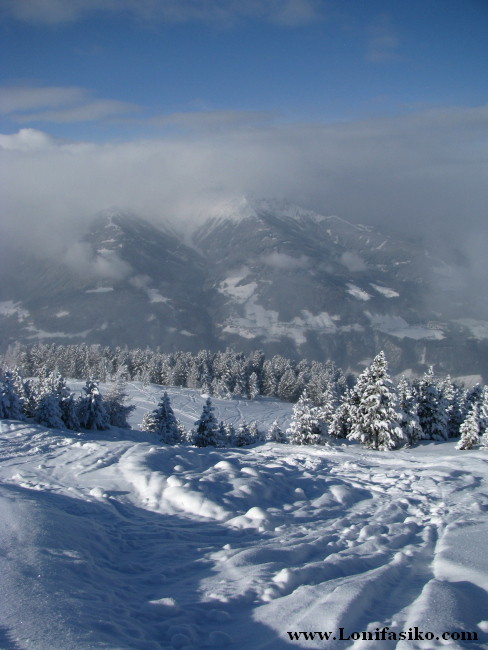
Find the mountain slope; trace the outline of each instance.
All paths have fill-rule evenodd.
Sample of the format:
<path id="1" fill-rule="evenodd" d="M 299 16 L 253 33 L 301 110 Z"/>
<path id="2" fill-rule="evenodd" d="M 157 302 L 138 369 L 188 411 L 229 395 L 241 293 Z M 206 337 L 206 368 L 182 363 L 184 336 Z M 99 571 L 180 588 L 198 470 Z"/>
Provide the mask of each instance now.
<path id="1" fill-rule="evenodd" d="M 488 374 L 488 324 L 469 311 L 459 294 L 449 293 L 445 283 L 453 271 L 414 242 L 382 234 L 369 227 L 351 224 L 335 216 L 326 217 L 277 201 L 240 200 L 220 207 L 194 232 L 190 243 L 169 230 L 162 231 L 135 216 L 111 211 L 98 216 L 82 240 L 76 242 L 62 260 L 27 259 L 21 252 L 2 284 L 0 299 L 0 338 L 2 350 L 16 340 L 100 343 L 104 345 L 159 346 L 164 350 L 225 349 L 226 345 L 245 352 L 262 348 L 269 356 L 277 353 L 293 358 L 332 359 L 342 367 L 359 371 L 383 348 L 393 371 L 423 372 L 428 364 L 436 364 L 437 371 L 458 374 Z M 447 299 L 441 312 L 437 306 L 441 279 Z"/>

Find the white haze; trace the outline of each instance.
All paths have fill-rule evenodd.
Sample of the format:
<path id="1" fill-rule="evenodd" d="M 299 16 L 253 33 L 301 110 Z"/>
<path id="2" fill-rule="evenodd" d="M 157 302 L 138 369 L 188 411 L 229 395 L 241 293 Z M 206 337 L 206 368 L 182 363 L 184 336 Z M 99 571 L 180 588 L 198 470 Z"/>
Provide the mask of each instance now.
<path id="1" fill-rule="evenodd" d="M 488 264 L 481 243 L 487 239 L 488 171 L 488 107 L 431 110 L 403 116 L 332 124 L 277 124 L 236 126 L 231 119 L 229 128 L 218 131 L 204 127 L 182 134 L 149 139 L 101 144 L 58 141 L 38 131 L 24 128 L 16 134 L 0 136 L 0 157 L 2 185 L 2 250 L 11 250 L 19 245 L 49 255 L 63 255 L 97 212 L 117 205 L 157 224 L 168 221 L 181 230 L 192 228 L 207 215 L 214 205 L 238 195 L 282 198 L 326 215 L 335 214 L 353 222 L 364 223 L 422 238 L 430 249 L 442 244 L 446 251 L 456 248 L 471 265 L 477 277 L 486 277 Z"/>

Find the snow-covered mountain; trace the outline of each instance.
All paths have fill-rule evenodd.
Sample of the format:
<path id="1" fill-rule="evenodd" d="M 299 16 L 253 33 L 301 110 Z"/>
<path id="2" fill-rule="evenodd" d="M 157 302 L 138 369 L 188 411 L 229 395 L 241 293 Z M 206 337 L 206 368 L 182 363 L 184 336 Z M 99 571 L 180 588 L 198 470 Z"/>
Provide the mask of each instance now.
<path id="1" fill-rule="evenodd" d="M 323 216 L 279 201 L 239 199 L 215 208 L 201 227 L 185 238 L 168 229 L 158 229 L 135 216 L 113 211 L 100 214 L 82 240 L 78 241 L 61 261 L 26 259 L 21 254 L 2 284 L 0 299 L 0 344 L 3 349 L 15 340 L 101 343 L 105 345 L 160 346 L 162 350 L 234 349 L 241 350 L 263 349 L 268 355 L 279 353 L 292 358 L 332 359 L 345 369 L 360 370 L 383 348 L 393 371 L 423 371 L 428 364 L 435 364 L 438 371 L 458 374 L 488 374 L 488 324 L 469 311 L 450 281 L 453 270 L 414 242 L 383 234 L 370 227 L 351 224 L 336 216 Z"/>

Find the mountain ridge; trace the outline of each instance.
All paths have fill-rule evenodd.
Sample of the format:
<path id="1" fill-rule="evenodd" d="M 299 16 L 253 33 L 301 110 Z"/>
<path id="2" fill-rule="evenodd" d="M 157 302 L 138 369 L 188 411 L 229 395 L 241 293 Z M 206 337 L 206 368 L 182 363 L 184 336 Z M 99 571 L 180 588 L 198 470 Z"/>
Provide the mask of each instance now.
<path id="1" fill-rule="evenodd" d="M 394 372 L 423 372 L 430 363 L 439 371 L 457 374 L 488 374 L 488 323 L 478 320 L 462 302 L 449 301 L 449 313 L 436 311 L 432 306 L 436 280 L 450 267 L 410 241 L 382 233 L 369 226 L 351 224 L 338 216 L 324 216 L 280 201 L 240 199 L 227 207 L 223 204 L 185 238 L 167 225 L 160 229 L 133 214 L 117 210 L 101 212 L 64 259 L 41 260 L 20 253 L 0 289 L 0 345 L 2 349 L 18 340 L 27 343 L 38 340 L 67 341 L 160 348 L 164 351 L 233 348 L 248 353 L 252 348 L 297 359 L 334 360 L 339 366 L 358 372 L 383 348 Z"/>

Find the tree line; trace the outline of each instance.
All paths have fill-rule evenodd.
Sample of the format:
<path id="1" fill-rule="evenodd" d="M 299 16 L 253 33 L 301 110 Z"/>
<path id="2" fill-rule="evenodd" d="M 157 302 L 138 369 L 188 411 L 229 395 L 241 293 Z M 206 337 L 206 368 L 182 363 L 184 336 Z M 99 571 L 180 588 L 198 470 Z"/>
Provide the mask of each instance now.
<path id="1" fill-rule="evenodd" d="M 93 429 L 128 426 L 127 417 L 135 407 L 125 404 L 124 381 L 137 379 L 148 382 L 171 385 L 199 388 L 207 398 L 200 418 L 192 431 L 186 432 L 174 416 L 167 393 L 163 394 L 157 409 L 144 415 L 141 430 L 155 433 L 167 444 L 189 442 L 198 446 L 242 446 L 268 440 L 298 444 L 323 444 L 330 438 L 354 440 L 372 449 L 391 449 L 404 444 L 414 444 L 423 439 L 440 440 L 459 438 L 458 449 L 470 449 L 481 440 L 488 445 L 488 388 L 478 385 L 467 391 L 448 377 L 436 377 L 431 367 L 421 378 L 410 381 L 404 377 L 396 384 L 389 375 L 385 356 L 382 351 L 357 379 L 346 377 L 331 361 L 325 364 L 303 361 L 296 364 L 278 355 L 267 361 L 262 351 L 247 356 L 229 351 L 212 354 L 208 352 L 167 354 L 158 352 L 102 348 L 98 346 L 63 346 L 36 344 L 30 348 L 19 346 L 9 349 L 2 363 L 18 361 L 14 369 L 5 371 L 0 388 L 0 417 L 16 419 L 29 416 L 44 426 Z M 276 421 L 268 432 L 259 431 L 257 423 L 242 422 L 238 429 L 215 419 L 211 397 L 256 399 L 261 394 L 296 401 L 290 427 L 282 432 Z M 68 362 L 78 369 L 78 378 L 88 375 L 83 395 L 77 398 L 68 388 L 59 368 L 65 370 Z M 96 370 L 103 371 L 100 379 L 112 379 L 112 387 L 103 398 L 93 377 Z M 24 376 L 32 376 L 36 370 L 38 378 L 23 380 Z M 76 358 L 69 360 L 68 352 L 73 352 Z"/>

